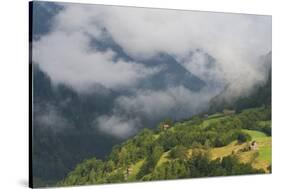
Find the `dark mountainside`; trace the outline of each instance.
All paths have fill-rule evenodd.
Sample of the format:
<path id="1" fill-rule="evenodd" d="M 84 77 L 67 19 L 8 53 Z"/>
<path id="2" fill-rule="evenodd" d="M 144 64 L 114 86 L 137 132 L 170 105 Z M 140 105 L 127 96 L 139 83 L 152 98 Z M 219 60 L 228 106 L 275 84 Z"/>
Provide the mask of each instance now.
<path id="1" fill-rule="evenodd" d="M 101 158 L 109 152 L 112 146 L 121 141 L 101 133 L 91 124 L 93 118 L 111 109 L 112 101 L 116 95 L 112 92 L 106 97 L 102 95 L 82 95 L 78 94 L 70 88 L 64 85 L 53 87 L 49 77 L 43 72 L 39 68 L 35 63 L 33 66 L 34 94 L 33 99 L 34 105 L 33 110 L 34 114 L 33 127 L 34 136 L 33 147 L 33 160 L 34 174 L 35 178 L 39 178 L 44 181 L 51 182 L 63 177 L 75 164 L 85 158 L 93 155 Z"/>

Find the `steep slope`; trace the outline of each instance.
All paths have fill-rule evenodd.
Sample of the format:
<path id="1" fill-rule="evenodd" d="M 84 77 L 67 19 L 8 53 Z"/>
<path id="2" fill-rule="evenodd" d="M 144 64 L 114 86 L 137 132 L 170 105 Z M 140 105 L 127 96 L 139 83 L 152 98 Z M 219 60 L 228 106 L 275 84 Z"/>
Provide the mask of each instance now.
<path id="1" fill-rule="evenodd" d="M 263 152 L 264 144 L 266 148 L 270 148 L 270 138 L 263 133 L 256 130 L 262 130 L 265 125 L 258 123 L 271 120 L 268 114 L 269 108 L 258 108 L 241 111 L 241 113 L 232 115 L 210 116 L 210 118 L 201 118 L 197 116 L 185 121 L 172 123 L 166 122 L 160 123 L 155 130 L 146 129 L 134 137 L 119 145 L 114 147 L 111 153 L 105 161 L 100 161 L 95 158 L 86 160 L 78 165 L 65 179 L 57 184 L 61 186 L 106 183 L 125 182 L 154 180 L 201 177 L 208 176 L 212 176 L 244 174 L 253 174 L 269 172 L 271 154 Z M 257 150 L 250 150 L 249 146 L 255 139 L 261 147 Z M 162 126 L 169 123 L 172 127 L 165 129 Z M 268 142 L 263 142 L 259 139 L 268 140 Z M 272 129 L 269 123 L 266 127 Z"/>

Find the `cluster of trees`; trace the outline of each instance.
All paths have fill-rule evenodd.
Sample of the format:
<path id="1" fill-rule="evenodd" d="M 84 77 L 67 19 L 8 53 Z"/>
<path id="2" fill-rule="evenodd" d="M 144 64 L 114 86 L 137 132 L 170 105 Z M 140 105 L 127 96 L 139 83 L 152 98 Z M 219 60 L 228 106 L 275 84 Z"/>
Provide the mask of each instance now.
<path id="1" fill-rule="evenodd" d="M 220 159 L 210 160 L 208 154 L 199 150 L 194 152 L 192 156 L 188 158 L 182 154 L 184 147 L 180 146 L 171 154 L 172 160 L 163 163 L 159 166 L 155 167 L 156 163 L 154 160 L 158 159 L 162 149 L 159 147 L 154 151 L 155 156 L 148 160 L 142 167 L 134 180 L 145 180 L 143 181 L 153 180 L 174 179 L 203 177 L 220 176 L 250 174 L 257 174 L 264 173 L 264 170 L 260 169 L 255 169 L 248 163 L 240 163 L 234 155 L 227 156 Z M 70 173 L 66 179 L 58 184 L 59 186 L 80 185 L 108 183 L 126 182 L 124 175 L 124 168 L 118 168 L 114 167 L 114 163 L 111 161 L 105 162 L 95 159 L 91 159 L 84 162 L 76 167 L 74 171 Z"/>
<path id="2" fill-rule="evenodd" d="M 77 166 L 59 185 L 74 185 L 99 183 L 126 182 L 125 171 L 131 166 L 142 160 L 144 162 L 139 169 L 135 176 L 134 180 L 153 180 L 182 178 L 246 174 L 263 173 L 263 170 L 257 170 L 252 168 L 250 164 L 241 164 L 233 155 L 225 157 L 221 159 L 211 160 L 206 149 L 224 146 L 236 140 L 241 143 L 252 140 L 250 136 L 241 129 L 251 129 L 264 131 L 268 128 L 268 134 L 272 133 L 270 124 L 258 124 L 262 121 L 271 120 L 271 112 L 269 108 L 262 107 L 254 109 L 247 110 L 235 115 L 229 116 L 204 124 L 201 118 L 196 116 L 187 121 L 174 123 L 168 120 L 166 120 L 160 124 L 170 124 L 172 128 L 164 130 L 158 126 L 155 130 L 145 129 L 137 135 L 120 145 L 114 146 L 111 153 L 105 161 L 95 159 L 86 160 Z M 159 161 L 164 153 L 168 154 L 169 161 L 159 164 Z M 189 151 L 193 152 L 189 155 Z"/>
<path id="3" fill-rule="evenodd" d="M 120 181 L 120 182 L 124 181 L 124 175 L 122 170 L 121 169 L 114 171 L 116 167 L 116 166 L 112 160 L 106 161 L 102 161 L 95 158 L 87 160 L 76 166 L 75 170 L 71 172 L 67 175 L 67 178 L 57 184 L 60 186 L 80 185 L 84 185 L 96 183 L 96 184 L 103 183 L 109 183 L 116 182 Z"/>
<path id="4" fill-rule="evenodd" d="M 161 134 L 157 142 L 162 145 L 165 151 L 169 150 L 177 145 L 181 145 L 187 148 L 215 147 L 219 147 L 224 146 L 230 143 L 235 140 L 241 140 L 241 135 L 246 141 L 251 139 L 249 135 L 245 133 L 241 130 L 242 126 L 241 122 L 238 118 L 234 117 L 230 117 L 213 123 L 211 123 L 207 126 L 201 126 L 201 127 L 196 124 L 189 125 L 190 121 L 186 126 L 186 124 L 182 124 L 176 127 L 172 130 L 168 130 Z M 197 121 L 195 122 L 202 123 Z"/>
<path id="5" fill-rule="evenodd" d="M 261 121 L 264 121 L 271 120 L 271 107 L 263 107 L 261 108 L 248 110 L 241 112 L 238 116 L 238 118 L 241 122 L 241 127 L 245 129 L 256 130 L 266 133 L 269 136 L 271 136 L 271 126 L 270 122 L 267 122 L 267 124 L 261 124 Z"/>

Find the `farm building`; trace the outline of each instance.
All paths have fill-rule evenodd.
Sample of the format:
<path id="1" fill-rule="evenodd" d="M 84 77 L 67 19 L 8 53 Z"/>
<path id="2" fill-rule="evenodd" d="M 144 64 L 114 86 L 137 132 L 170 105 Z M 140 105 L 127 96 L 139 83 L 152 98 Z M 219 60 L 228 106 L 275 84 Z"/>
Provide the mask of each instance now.
<path id="1" fill-rule="evenodd" d="M 256 141 L 252 141 L 250 145 L 250 150 L 258 150 L 258 145 Z"/>
<path id="2" fill-rule="evenodd" d="M 165 124 L 161 126 L 163 127 L 162 128 L 165 130 L 171 127 L 169 126 L 171 125 Z"/>

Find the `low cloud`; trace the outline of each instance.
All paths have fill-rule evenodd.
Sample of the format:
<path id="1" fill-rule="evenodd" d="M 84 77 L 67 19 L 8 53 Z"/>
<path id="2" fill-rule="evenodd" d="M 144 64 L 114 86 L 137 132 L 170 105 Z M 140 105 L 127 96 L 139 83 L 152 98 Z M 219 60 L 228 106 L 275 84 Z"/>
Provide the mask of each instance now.
<path id="1" fill-rule="evenodd" d="M 55 106 L 48 104 L 44 104 L 44 107 L 42 107 L 36 106 L 34 109 L 35 114 L 34 119 L 34 125 L 40 127 L 51 130 L 54 132 L 60 132 L 67 128 L 69 128 L 68 129 L 72 127 L 72 124 L 65 118 L 61 115 Z"/>
<path id="2" fill-rule="evenodd" d="M 102 116 L 97 119 L 99 129 L 104 132 L 119 138 L 125 138 L 132 135 L 141 128 L 148 127 L 154 127 L 159 121 L 168 117 L 174 119 L 181 119 L 189 117 L 194 114 L 195 114 L 208 107 L 208 103 L 211 97 L 213 97 L 216 92 L 206 88 L 199 92 L 193 92 L 182 86 L 178 86 L 159 91 L 149 90 L 137 90 L 134 95 L 128 96 L 121 96 L 115 100 L 115 105 L 112 112 L 110 115 Z"/>
<path id="3" fill-rule="evenodd" d="M 121 112 L 125 112 L 129 114 L 141 115 L 147 117 L 159 118 L 159 117 L 163 118 L 166 116 L 171 116 L 178 119 L 188 117 L 192 114 L 196 113 L 204 108 L 208 106 L 208 102 L 211 97 L 216 93 L 206 88 L 198 92 L 193 92 L 186 88 L 182 86 L 178 86 L 176 87 L 172 87 L 165 90 L 156 91 L 150 90 L 138 90 L 134 96 L 125 96 L 119 97 L 116 101 L 116 106 Z M 208 95 L 205 94 L 208 90 Z"/>
<path id="4" fill-rule="evenodd" d="M 208 84 L 211 85 L 215 83 L 216 84 L 224 84 L 224 77 L 223 73 L 222 68 L 219 63 L 217 64 L 215 59 L 207 53 L 200 50 L 195 50 L 183 57 L 179 58 L 179 62 L 188 70 L 193 73 L 196 73 L 196 76 L 203 80 Z"/>
<path id="5" fill-rule="evenodd" d="M 119 115 L 112 115 L 110 116 L 106 115 L 102 115 L 104 116 L 100 116 L 96 121 L 97 127 L 103 132 L 114 136 L 120 138 L 126 138 L 132 135 L 133 134 L 135 134 L 140 126 L 137 119 L 131 119 L 125 118 Z"/>

